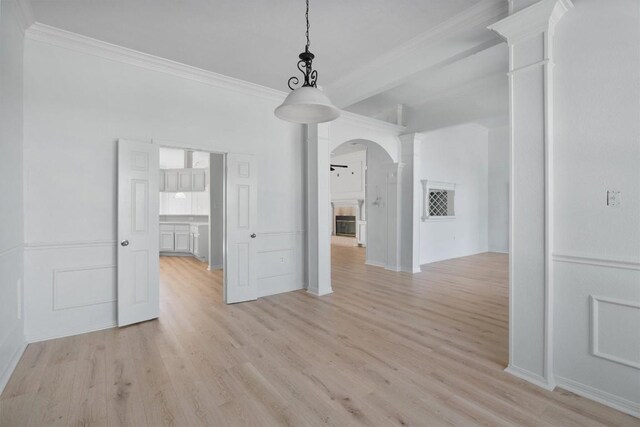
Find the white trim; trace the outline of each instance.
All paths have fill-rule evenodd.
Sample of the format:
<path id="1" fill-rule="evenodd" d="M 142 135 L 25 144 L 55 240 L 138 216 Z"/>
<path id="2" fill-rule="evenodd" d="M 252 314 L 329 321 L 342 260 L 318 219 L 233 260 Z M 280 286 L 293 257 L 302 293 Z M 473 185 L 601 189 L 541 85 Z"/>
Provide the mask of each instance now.
<path id="1" fill-rule="evenodd" d="M 550 379 L 548 379 L 524 369 L 511 365 L 504 369 L 504 371 L 512 375 L 536 385 L 550 391 L 554 390 L 556 385 L 552 375 Z"/>
<path id="2" fill-rule="evenodd" d="M 9 363 L 0 376 L 0 395 L 4 390 L 4 389 L 8 383 L 16 367 L 25 351 L 28 344 L 23 337 L 23 342 L 16 350 L 12 356 Z"/>
<path id="3" fill-rule="evenodd" d="M 209 265 L 207 268 L 208 271 L 222 270 L 223 269 L 223 265 L 221 264 L 219 265 Z"/>
<path id="4" fill-rule="evenodd" d="M 332 294 L 334 290 L 330 290 L 326 292 L 322 293 L 318 293 L 308 289 L 306 289 L 306 292 L 316 297 L 319 297 Z M 288 291 L 283 291 L 286 292 L 290 292 Z M 303 289 L 305 288 L 301 288 L 299 289 Z"/>
<path id="5" fill-rule="evenodd" d="M 421 219 L 423 222 L 440 221 L 452 221 L 456 219 L 455 210 L 455 196 L 456 184 L 454 183 L 437 181 L 424 179 L 425 180 L 421 180 L 422 188 L 422 214 Z M 452 202 L 454 215 L 442 216 L 429 216 L 429 199 L 428 194 L 430 189 L 449 191 L 453 192 L 454 199 Z"/>
<path id="6" fill-rule="evenodd" d="M 279 101 L 281 101 L 288 95 L 284 92 L 234 78 L 138 51 L 88 37 L 44 24 L 36 21 L 26 32 L 27 39 L 41 42 L 122 63 L 160 72 L 243 93 L 260 96 Z"/>
<path id="7" fill-rule="evenodd" d="M 117 322 L 114 320 L 102 323 L 98 323 L 94 325 L 85 326 L 81 328 L 75 329 L 69 329 L 64 331 L 60 333 L 29 335 L 26 337 L 28 343 L 34 343 L 54 339 L 94 332 L 98 331 L 117 327 Z"/>
<path id="8" fill-rule="evenodd" d="M 640 362 L 635 361 L 622 358 L 614 355 L 601 352 L 599 348 L 599 303 L 602 302 L 631 308 L 640 309 L 640 302 L 590 295 L 590 313 L 591 317 L 590 321 L 591 329 L 591 334 L 590 338 L 591 343 L 590 347 L 591 353 L 594 356 L 633 368 L 640 370 Z"/>
<path id="9" fill-rule="evenodd" d="M 640 404 L 592 387 L 569 379 L 558 376 L 556 376 L 556 382 L 558 387 L 567 390 L 576 394 L 595 401 L 625 413 L 635 417 L 640 418 Z"/>
<path id="10" fill-rule="evenodd" d="M 24 251 L 41 250 L 62 249 L 71 248 L 88 247 L 111 246 L 116 246 L 116 240 L 84 240 L 82 241 L 63 241 L 41 242 L 28 242 L 24 244 Z"/>
<path id="11" fill-rule="evenodd" d="M 503 19 L 487 27 L 505 40 L 510 46 L 538 35 L 544 32 L 552 31 L 557 23 L 567 11 L 573 7 L 571 0 L 542 0 L 528 7 L 510 15 Z"/>
<path id="12" fill-rule="evenodd" d="M 365 263 L 365 265 L 382 268 L 386 268 L 386 264 L 382 262 L 381 262 L 366 260 Z"/>
<path id="13" fill-rule="evenodd" d="M 62 311 L 76 308 L 117 302 L 117 297 L 112 299 L 102 300 L 97 299 L 87 303 L 77 305 L 57 306 L 58 296 L 58 274 L 63 273 L 84 271 L 97 270 L 104 270 L 111 269 L 116 271 L 118 267 L 114 264 L 107 264 L 105 265 L 88 266 L 68 268 L 53 268 L 52 293 L 52 311 Z"/>
<path id="14" fill-rule="evenodd" d="M 619 258 L 610 258 L 580 255 L 576 254 L 569 254 L 553 253 L 553 262 L 581 264 L 600 267 L 622 269 L 626 269 L 640 271 L 640 261 L 636 260 Z"/>
<path id="15" fill-rule="evenodd" d="M 365 126 L 371 130 L 386 131 L 398 134 L 399 135 L 406 131 L 406 126 L 399 125 L 373 118 L 342 110 L 339 120 L 347 123 L 348 124 Z"/>

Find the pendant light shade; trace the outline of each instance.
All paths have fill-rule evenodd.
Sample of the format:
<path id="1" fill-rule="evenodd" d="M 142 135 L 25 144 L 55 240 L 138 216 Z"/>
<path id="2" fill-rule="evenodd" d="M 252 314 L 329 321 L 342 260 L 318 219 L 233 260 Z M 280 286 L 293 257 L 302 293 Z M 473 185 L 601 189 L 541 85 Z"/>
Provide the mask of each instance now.
<path id="1" fill-rule="evenodd" d="M 275 115 L 279 118 L 290 122 L 307 124 L 328 122 L 337 119 L 340 115 L 340 110 L 333 105 L 325 94 L 319 88 L 308 86 L 302 86 L 292 91 L 280 106 L 276 108 Z"/>
<path id="2" fill-rule="evenodd" d="M 303 81 L 300 87 L 296 88 L 294 87 L 300 83 L 299 77 L 291 77 L 288 81 L 288 86 L 292 91 L 280 106 L 275 109 L 275 115 L 280 119 L 292 122 L 305 124 L 320 123 L 327 122 L 336 119 L 340 116 L 340 110 L 333 105 L 328 98 L 317 86 L 318 71 L 312 68 L 312 62 L 315 57 L 313 53 L 309 50 L 310 46 L 309 31 L 310 27 L 309 22 L 309 0 L 306 0 L 306 43 L 305 50 L 299 54 L 298 69 L 303 75 Z"/>

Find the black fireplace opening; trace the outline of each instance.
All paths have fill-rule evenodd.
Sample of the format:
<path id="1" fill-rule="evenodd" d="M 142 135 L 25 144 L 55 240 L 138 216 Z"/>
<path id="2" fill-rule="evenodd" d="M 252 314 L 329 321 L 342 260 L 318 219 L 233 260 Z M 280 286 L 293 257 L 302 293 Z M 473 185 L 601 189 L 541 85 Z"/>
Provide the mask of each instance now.
<path id="1" fill-rule="evenodd" d="M 336 235 L 343 236 L 356 237 L 356 216 L 337 215 L 335 221 L 335 225 Z"/>

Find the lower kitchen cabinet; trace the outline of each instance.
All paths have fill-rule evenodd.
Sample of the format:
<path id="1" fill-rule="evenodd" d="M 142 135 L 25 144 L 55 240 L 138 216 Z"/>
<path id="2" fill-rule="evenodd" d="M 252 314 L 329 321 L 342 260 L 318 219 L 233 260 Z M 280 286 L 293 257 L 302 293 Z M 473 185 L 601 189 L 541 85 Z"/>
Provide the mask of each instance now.
<path id="1" fill-rule="evenodd" d="M 193 255 L 198 258 L 205 259 L 208 257 L 208 224 L 160 224 L 160 233 L 159 237 L 160 245 L 160 252 L 166 254 L 170 253 L 184 255 Z"/>

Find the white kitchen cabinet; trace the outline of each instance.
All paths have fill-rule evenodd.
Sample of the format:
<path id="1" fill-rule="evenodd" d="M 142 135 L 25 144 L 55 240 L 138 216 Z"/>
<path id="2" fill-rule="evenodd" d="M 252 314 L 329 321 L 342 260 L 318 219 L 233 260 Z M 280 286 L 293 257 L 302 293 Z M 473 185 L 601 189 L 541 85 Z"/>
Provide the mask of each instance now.
<path id="1" fill-rule="evenodd" d="M 192 187 L 192 191 L 199 192 L 204 192 L 206 187 L 206 169 L 192 169 L 191 172 Z"/>
<path id="2" fill-rule="evenodd" d="M 174 238 L 174 252 L 190 252 L 190 226 L 185 224 L 186 225 L 175 225 Z"/>
<path id="3" fill-rule="evenodd" d="M 170 192 L 175 192 L 179 191 L 178 188 L 178 170 L 165 170 L 165 191 Z"/>
<path id="4" fill-rule="evenodd" d="M 174 226 L 170 225 L 160 224 L 159 245 L 161 252 L 174 252 Z"/>
<path id="5" fill-rule="evenodd" d="M 192 170 L 188 169 L 177 170 L 178 176 L 178 190 L 176 191 L 183 192 L 188 192 L 192 191 Z"/>

